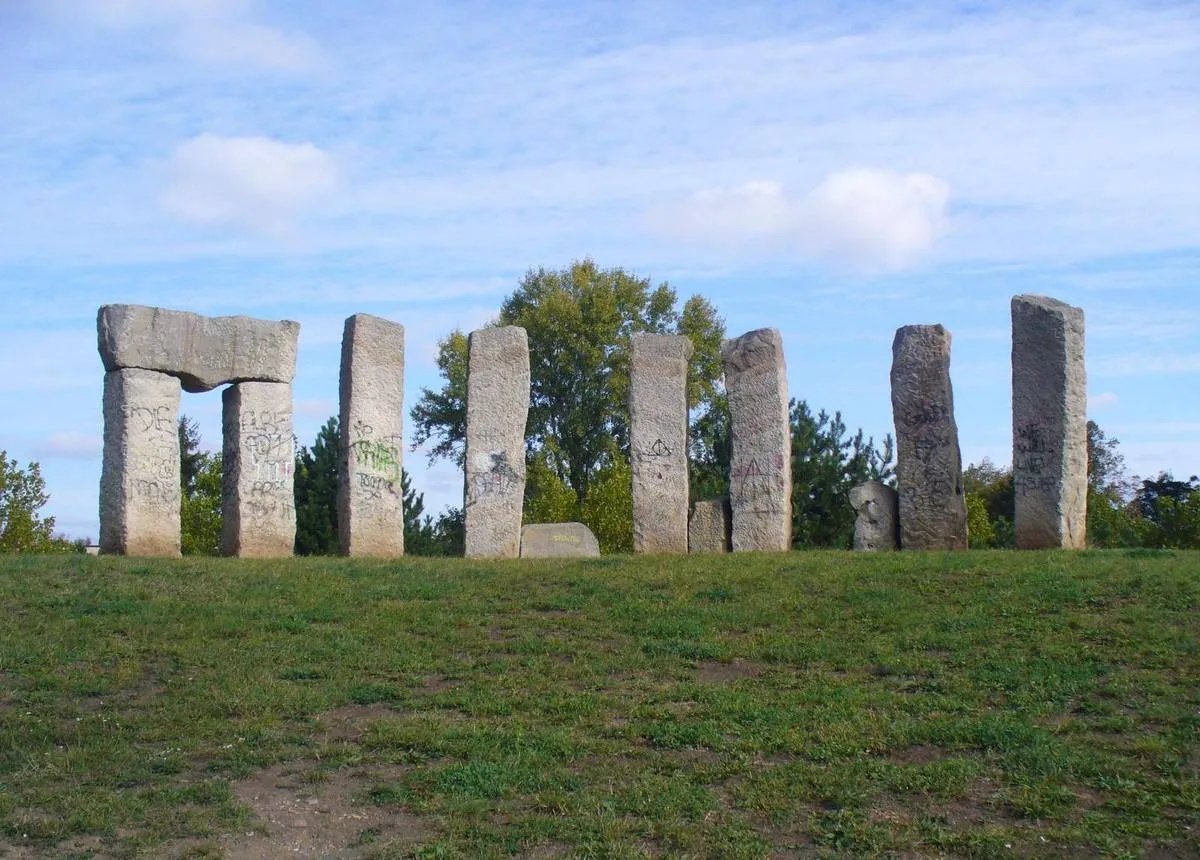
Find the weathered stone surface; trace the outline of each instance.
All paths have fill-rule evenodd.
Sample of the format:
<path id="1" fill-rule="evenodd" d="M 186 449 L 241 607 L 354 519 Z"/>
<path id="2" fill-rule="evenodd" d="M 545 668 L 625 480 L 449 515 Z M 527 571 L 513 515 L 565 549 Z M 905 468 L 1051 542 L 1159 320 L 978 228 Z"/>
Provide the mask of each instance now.
<path id="1" fill-rule="evenodd" d="M 890 551 L 898 549 L 899 534 L 898 496 L 896 490 L 878 481 L 866 481 L 850 490 L 850 500 L 856 514 L 853 548 L 859 551 Z"/>
<path id="2" fill-rule="evenodd" d="M 688 549 L 688 515 L 689 481 L 687 455 L 687 377 L 689 360 L 694 349 L 687 336 L 638 333 L 632 337 L 630 404 L 630 433 L 633 509 L 634 551 L 640 553 L 686 553 Z"/>
<path id="3" fill-rule="evenodd" d="M 905 549 L 965 549 L 967 545 L 967 525 L 960 450 L 954 414 L 952 387 L 949 373 L 951 335 L 942 325 L 914 325 L 899 328 L 894 339 L 891 375 L 891 391 L 896 438 L 901 547 Z"/>
<path id="4" fill-rule="evenodd" d="M 696 501 L 693 505 L 689 522 L 688 540 L 690 553 L 725 553 L 730 551 L 731 512 L 728 496 L 717 499 Z"/>
<path id="5" fill-rule="evenodd" d="M 525 558 L 575 557 L 591 557 L 600 555 L 597 539 L 586 525 L 575 522 L 549 524 L 530 524 L 521 528 L 520 557 Z"/>
<path id="6" fill-rule="evenodd" d="M 404 380 L 404 326 L 368 314 L 356 314 L 345 321 L 341 358 L 339 423 L 341 451 L 338 479 L 338 528 L 342 553 L 352 556 L 395 557 L 404 554 L 402 491 L 401 481 L 403 442 L 402 433 Z"/>
<path id="7" fill-rule="evenodd" d="M 476 330 L 469 335 L 468 346 L 469 354 L 464 499 L 465 521 L 465 556 L 479 558 L 514 558 L 519 555 L 525 475 L 525 432 L 530 396 L 530 367 L 527 335 L 523 328 L 511 326 Z"/>
<path id="8" fill-rule="evenodd" d="M 180 508 L 180 455 L 177 424 L 180 400 L 180 382 L 172 376 L 142 369 L 121 369 L 105 373 L 103 402 L 104 441 L 100 496 L 100 552 L 138 556 L 180 556 L 181 547 Z"/>
<path id="9" fill-rule="evenodd" d="M 731 417 L 731 544 L 733 551 L 786 550 L 791 546 L 791 469 L 786 372 L 782 338 L 777 329 L 767 328 L 749 332 L 722 344 L 726 386 Z"/>
<path id="10" fill-rule="evenodd" d="M 207 317 L 188 312 L 137 305 L 114 304 L 101 306 L 98 315 L 98 345 L 105 369 L 138 368 L 152 370 L 178 377 L 187 392 L 204 392 L 227 383 L 249 381 L 292 382 L 295 372 L 299 323 L 291 321 L 270 321 L 241 316 Z"/>
<path id="11" fill-rule="evenodd" d="M 1015 496 L 1014 523 L 1016 548 L 1084 548 L 1086 544 L 1087 458 L 1087 409 L 1084 311 L 1051 298 L 1023 295 L 1012 298 L 1013 477 Z"/>
<path id="12" fill-rule="evenodd" d="M 294 499 L 294 452 L 291 384 L 286 383 L 246 382 L 231 386 L 223 391 L 223 448 L 222 551 L 224 555 L 252 558 L 286 557 L 293 554 L 296 526 Z"/>

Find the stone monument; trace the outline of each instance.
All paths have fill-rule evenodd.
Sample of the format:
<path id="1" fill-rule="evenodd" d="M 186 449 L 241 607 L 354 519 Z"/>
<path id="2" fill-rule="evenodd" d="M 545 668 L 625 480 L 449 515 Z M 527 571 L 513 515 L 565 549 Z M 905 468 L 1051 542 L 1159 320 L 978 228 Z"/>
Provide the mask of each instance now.
<path id="1" fill-rule="evenodd" d="M 600 556 L 599 544 L 595 536 L 586 525 L 576 522 L 541 524 L 526 525 L 521 529 L 520 558 L 585 557 Z"/>
<path id="2" fill-rule="evenodd" d="M 785 363 L 781 333 L 776 329 L 767 328 L 749 332 L 722 344 L 726 388 L 730 407 L 732 448 L 730 468 L 731 544 L 733 552 L 760 550 L 780 551 L 789 549 L 791 534 L 791 489 L 790 433 Z"/>
<path id="3" fill-rule="evenodd" d="M 294 378 L 299 324 L 292 321 L 265 321 L 242 316 L 206 317 L 191 313 L 137 305 L 104 305 L 97 316 L 98 349 L 106 371 L 104 392 L 104 448 L 100 496 L 101 552 L 134 555 L 180 555 L 180 466 L 177 427 L 181 389 L 200 393 L 228 383 L 253 386 L 226 396 L 225 422 L 224 463 L 227 476 L 222 506 L 225 529 L 223 550 L 235 554 L 280 554 L 283 541 L 290 555 L 295 526 L 292 490 L 291 382 Z M 250 538 L 251 523 L 262 523 L 262 533 Z"/>
<path id="4" fill-rule="evenodd" d="M 850 492 L 850 502 L 856 513 L 853 548 L 858 551 L 890 551 L 898 549 L 899 537 L 898 498 L 896 490 L 877 480 L 871 480 L 855 486 Z"/>
<path id="5" fill-rule="evenodd" d="M 465 529 L 465 556 L 475 558 L 514 558 L 519 557 L 525 477 L 525 432 L 530 396 L 530 367 L 527 335 L 522 327 L 509 326 L 476 330 L 468 336 L 468 376 L 464 503 Z"/>
<path id="6" fill-rule="evenodd" d="M 222 551 L 223 555 L 250 558 L 271 558 L 292 556 L 295 541 L 296 521 L 294 502 L 294 446 L 291 384 L 274 382 L 242 382 L 223 390 L 223 464 Z"/>
<path id="7" fill-rule="evenodd" d="M 1017 549 L 1060 548 L 1082 548 L 1086 547 L 1087 455 L 1087 401 L 1084 350 L 1085 329 L 1083 311 L 1055 299 L 1023 294 L 1012 299 L 1013 480 L 1015 497 L 1014 526 Z"/>
<path id="8" fill-rule="evenodd" d="M 949 371 L 951 335 L 942 325 L 912 325 L 898 329 L 893 345 L 893 361 L 891 371 L 891 393 L 896 436 L 900 531 L 900 544 L 903 549 L 965 549 L 967 545 L 967 523 L 961 461 Z"/>
<path id="9" fill-rule="evenodd" d="M 404 366 L 404 326 L 368 314 L 356 314 L 345 321 L 341 355 L 339 428 L 340 440 L 338 483 L 338 527 L 341 551 L 348 556 L 396 557 L 404 554 L 404 530 L 402 481 Z"/>
<path id="10" fill-rule="evenodd" d="M 180 494 L 180 451 L 177 424 L 181 391 L 179 379 L 157 371 L 129 368 L 111 370 L 105 374 L 103 402 L 104 424 L 103 458 L 100 491 L 100 552 L 141 556 L 177 556 L 181 555 Z"/>
<path id="11" fill-rule="evenodd" d="M 686 336 L 638 333 L 632 337 L 630 377 L 630 434 L 634 551 L 638 553 L 686 553 L 688 549 L 688 514 L 689 480 L 687 454 L 687 382 L 689 362 L 694 347 Z"/>

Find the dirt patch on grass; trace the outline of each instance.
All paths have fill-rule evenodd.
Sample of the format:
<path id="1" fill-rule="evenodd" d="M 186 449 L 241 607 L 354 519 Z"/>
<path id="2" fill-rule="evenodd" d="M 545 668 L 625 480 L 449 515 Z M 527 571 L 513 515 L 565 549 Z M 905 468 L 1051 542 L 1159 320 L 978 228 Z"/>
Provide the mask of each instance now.
<path id="1" fill-rule="evenodd" d="M 326 712 L 317 718 L 317 722 L 324 732 L 324 739 L 328 742 L 337 742 L 342 741 L 357 742 L 368 727 L 371 722 L 395 716 L 396 712 L 384 703 L 375 703 L 368 705 L 349 705 Z"/>
<path id="2" fill-rule="evenodd" d="M 929 745 L 914 745 L 900 750 L 892 751 L 889 756 L 891 760 L 904 764 L 927 764 L 939 760 L 945 755 L 946 751 L 938 747 Z"/>
<path id="3" fill-rule="evenodd" d="M 422 695 L 431 695 L 447 691 L 462 685 L 460 680 L 451 679 L 441 675 L 433 675 L 424 679 L 422 683 L 413 689 L 413 692 Z"/>
<path id="4" fill-rule="evenodd" d="M 701 683 L 724 684 L 732 683 L 745 678 L 751 678 L 759 676 L 763 670 L 762 666 L 756 663 L 742 660 L 735 660 L 731 662 L 706 661 L 700 664 L 697 670 L 697 678 Z"/>
<path id="5" fill-rule="evenodd" d="M 292 763 L 272 766 L 232 785 L 236 797 L 252 809 L 256 822 L 252 830 L 222 838 L 219 842 L 224 857 L 234 860 L 267 860 L 283 856 L 338 858 L 358 858 L 385 845 L 398 847 L 415 844 L 431 836 L 436 830 L 432 822 L 396 808 L 375 806 L 364 795 L 374 784 L 396 778 L 403 769 L 396 767 L 338 770 L 317 783 L 307 778 L 304 764 Z"/>

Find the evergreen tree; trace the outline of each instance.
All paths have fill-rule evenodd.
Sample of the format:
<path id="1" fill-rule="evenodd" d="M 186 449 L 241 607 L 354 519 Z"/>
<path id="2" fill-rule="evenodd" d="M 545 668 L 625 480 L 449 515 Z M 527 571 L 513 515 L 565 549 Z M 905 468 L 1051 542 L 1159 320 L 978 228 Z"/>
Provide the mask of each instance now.
<path id="1" fill-rule="evenodd" d="M 296 520 L 295 551 L 297 555 L 337 555 L 340 551 L 337 527 L 337 476 L 340 442 L 337 416 L 331 416 L 319 431 L 312 447 L 300 446 L 295 457 L 294 482 Z"/>
<path id="2" fill-rule="evenodd" d="M 849 548 L 852 543 L 856 515 L 849 499 L 849 491 L 858 484 L 868 480 L 890 481 L 893 475 L 893 442 L 890 434 L 884 438 L 882 449 L 876 449 L 873 438 L 865 437 L 861 428 L 851 437 L 839 411 L 831 416 L 822 409 L 814 418 L 806 402 L 791 400 L 790 405 L 792 476 L 792 546 L 798 548 L 828 547 Z"/>

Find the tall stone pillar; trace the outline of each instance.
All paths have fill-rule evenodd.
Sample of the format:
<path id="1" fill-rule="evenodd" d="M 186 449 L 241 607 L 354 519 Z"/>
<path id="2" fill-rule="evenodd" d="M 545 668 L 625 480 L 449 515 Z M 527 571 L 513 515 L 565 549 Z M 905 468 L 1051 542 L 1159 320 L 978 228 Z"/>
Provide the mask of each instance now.
<path id="1" fill-rule="evenodd" d="M 342 554 L 353 556 L 394 557 L 404 554 L 402 467 L 403 438 L 402 433 L 404 383 L 404 326 L 368 314 L 356 314 L 345 321 L 341 358 L 339 427 L 341 446 L 338 477 L 338 529 Z"/>
<path id="2" fill-rule="evenodd" d="M 181 392 L 180 379 L 156 371 L 128 368 L 105 373 L 103 401 L 104 442 L 100 497 L 100 552 L 138 556 L 179 556 L 181 552 L 180 506 L 181 468 L 177 425 Z"/>
<path id="3" fill-rule="evenodd" d="M 951 335 L 942 325 L 914 325 L 899 328 L 894 339 L 891 375 L 891 392 L 896 438 L 901 547 L 905 549 L 965 549 L 967 545 L 967 523 L 960 451 L 954 413 L 952 388 L 949 374 Z"/>
<path id="4" fill-rule="evenodd" d="M 726 388 L 730 407 L 732 447 L 730 471 L 731 543 L 734 552 L 760 550 L 780 551 L 789 549 L 791 538 L 791 453 L 785 361 L 781 334 L 777 329 L 767 328 L 749 332 L 722 344 Z"/>
<path id="5" fill-rule="evenodd" d="M 1087 455 L 1087 402 L 1084 351 L 1085 330 L 1083 310 L 1051 298 L 1023 295 L 1012 298 L 1013 477 L 1015 496 L 1014 526 L 1017 549 L 1057 548 L 1082 548 L 1086 546 Z"/>
<path id="6" fill-rule="evenodd" d="M 689 361 L 694 349 L 687 336 L 638 333 L 633 336 L 631 353 L 630 424 L 634 551 L 640 553 L 688 553 L 689 482 L 687 452 L 687 381 Z"/>
<path id="7" fill-rule="evenodd" d="M 285 557 L 293 554 L 296 526 L 294 499 L 294 452 L 291 383 L 241 382 L 223 390 L 223 450 L 222 551 L 223 555 L 253 558 Z"/>
<path id="8" fill-rule="evenodd" d="M 465 531 L 465 556 L 477 558 L 514 558 L 519 557 L 525 480 L 525 433 L 530 397 L 530 367 L 527 335 L 523 328 L 511 326 L 476 330 L 469 335 L 468 348 L 469 353 L 464 501 Z"/>

